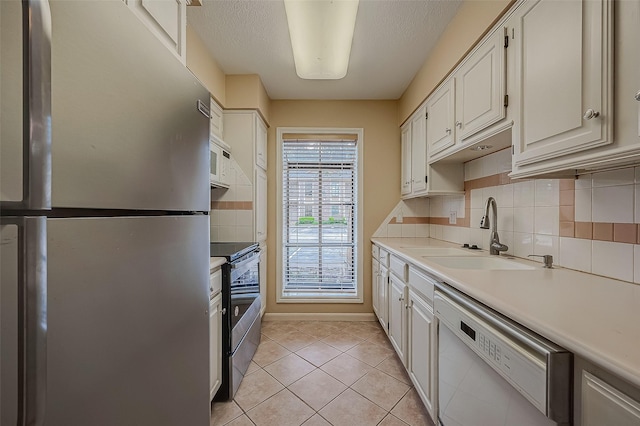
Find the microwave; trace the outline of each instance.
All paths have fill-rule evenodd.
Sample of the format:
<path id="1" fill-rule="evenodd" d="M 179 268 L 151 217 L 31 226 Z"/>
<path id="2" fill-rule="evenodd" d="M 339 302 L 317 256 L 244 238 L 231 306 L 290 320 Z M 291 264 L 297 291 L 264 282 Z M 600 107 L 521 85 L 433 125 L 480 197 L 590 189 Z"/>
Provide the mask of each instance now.
<path id="1" fill-rule="evenodd" d="M 210 159 L 210 185 L 214 187 L 219 187 L 228 188 L 231 182 L 230 175 L 230 148 L 227 144 L 211 141 L 209 142 Z"/>

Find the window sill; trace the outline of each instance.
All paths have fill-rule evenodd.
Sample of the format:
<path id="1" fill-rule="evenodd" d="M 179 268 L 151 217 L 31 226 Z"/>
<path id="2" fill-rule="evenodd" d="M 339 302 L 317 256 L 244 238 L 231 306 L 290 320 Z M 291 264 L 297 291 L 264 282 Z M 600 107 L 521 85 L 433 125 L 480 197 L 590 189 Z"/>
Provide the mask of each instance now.
<path id="1" fill-rule="evenodd" d="M 326 294 L 302 293 L 290 293 L 286 295 L 278 297 L 276 302 L 279 303 L 363 303 L 363 298 L 357 295 L 349 296 L 340 294 L 330 295 Z"/>

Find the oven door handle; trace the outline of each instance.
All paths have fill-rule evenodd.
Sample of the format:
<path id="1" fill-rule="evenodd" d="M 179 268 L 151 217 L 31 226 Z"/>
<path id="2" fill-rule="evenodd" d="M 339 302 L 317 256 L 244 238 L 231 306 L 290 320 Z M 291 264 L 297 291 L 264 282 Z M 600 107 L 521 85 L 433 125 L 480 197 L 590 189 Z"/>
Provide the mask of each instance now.
<path id="1" fill-rule="evenodd" d="M 260 250 L 256 250 L 254 254 L 250 257 L 247 259 L 240 262 L 234 263 L 231 264 L 231 269 L 239 269 L 244 267 L 248 265 L 252 262 L 258 262 L 259 260 L 260 254 Z"/>

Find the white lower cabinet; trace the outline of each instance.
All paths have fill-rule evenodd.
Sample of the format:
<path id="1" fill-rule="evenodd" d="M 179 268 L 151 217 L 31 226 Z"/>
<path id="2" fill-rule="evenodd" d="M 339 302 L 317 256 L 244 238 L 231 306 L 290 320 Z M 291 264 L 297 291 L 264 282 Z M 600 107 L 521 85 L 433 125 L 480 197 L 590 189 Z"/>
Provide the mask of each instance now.
<path id="1" fill-rule="evenodd" d="M 434 375 L 435 367 L 434 344 L 436 335 L 433 310 L 431 304 L 409 288 L 408 303 L 408 357 L 407 370 L 416 390 L 432 417 L 435 418 L 435 390 Z"/>
<path id="2" fill-rule="evenodd" d="M 640 426 L 640 402 L 587 371 L 583 370 L 581 380 L 581 414 L 582 426 L 598 426 L 605 425 L 628 426 Z"/>
<path id="3" fill-rule="evenodd" d="M 407 287 L 405 283 L 393 274 L 391 274 L 389 281 L 390 282 L 389 289 L 389 338 L 400 359 L 405 366 L 407 365 L 407 356 L 406 346 L 407 328 L 406 311 Z"/>
<path id="4" fill-rule="evenodd" d="M 222 314 L 221 310 L 222 306 L 222 296 L 220 292 L 217 296 L 210 300 L 209 309 L 210 346 L 210 399 L 212 400 L 221 384 L 222 372 Z"/>
<path id="5" fill-rule="evenodd" d="M 389 303 L 388 299 L 389 287 L 389 272 L 387 267 L 380 263 L 378 278 L 378 284 L 377 289 L 378 295 L 377 299 L 378 305 L 378 319 L 385 332 L 389 333 L 388 324 L 388 313 Z"/>
<path id="6" fill-rule="evenodd" d="M 372 262 L 372 273 L 371 277 L 372 283 L 372 307 L 375 315 L 379 317 L 379 302 L 378 293 L 380 266 L 379 261 L 373 257 Z"/>

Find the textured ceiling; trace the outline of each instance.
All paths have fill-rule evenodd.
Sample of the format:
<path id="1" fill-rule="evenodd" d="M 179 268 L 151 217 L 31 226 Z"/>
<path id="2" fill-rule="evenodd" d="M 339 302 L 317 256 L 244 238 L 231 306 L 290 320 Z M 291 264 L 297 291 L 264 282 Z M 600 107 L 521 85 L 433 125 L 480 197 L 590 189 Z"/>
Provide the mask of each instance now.
<path id="1" fill-rule="evenodd" d="M 303 80 L 296 75 L 287 26 L 284 4 L 281 0 L 204 0 L 202 7 L 188 7 L 187 23 L 199 34 L 225 74 L 259 74 L 271 99 L 398 99 L 402 94 L 427 57 L 438 38 L 461 4 L 461 0 L 360 0 L 348 72 L 346 77 L 340 80 Z"/>

